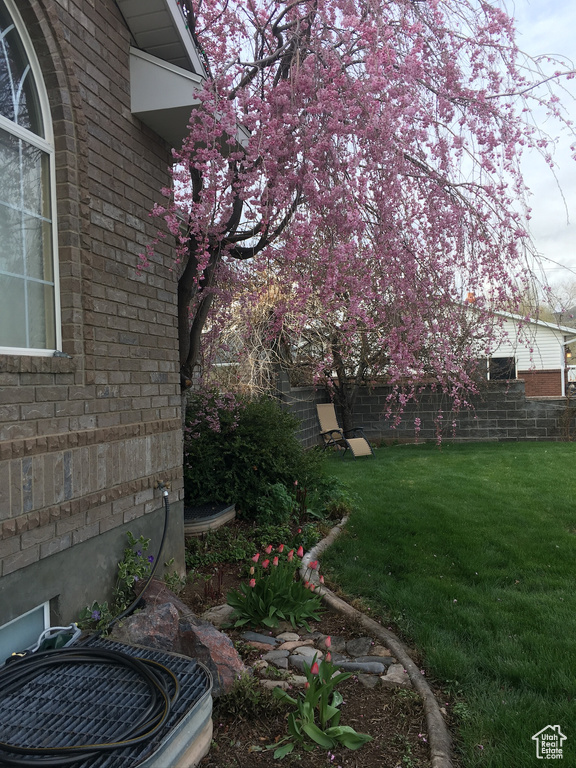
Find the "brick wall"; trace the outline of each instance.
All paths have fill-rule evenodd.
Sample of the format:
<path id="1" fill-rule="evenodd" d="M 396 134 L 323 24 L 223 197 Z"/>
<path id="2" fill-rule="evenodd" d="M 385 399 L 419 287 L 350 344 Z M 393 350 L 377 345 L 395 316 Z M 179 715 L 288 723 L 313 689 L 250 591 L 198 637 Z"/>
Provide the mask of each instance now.
<path id="1" fill-rule="evenodd" d="M 524 380 L 506 382 L 489 382 L 483 392 L 473 399 L 474 409 L 457 414 L 451 412 L 449 402 L 441 395 L 429 391 L 422 394 L 418 404 L 408 403 L 400 421 L 385 416 L 391 391 L 383 387 L 363 391 L 358 395 L 354 412 L 354 425 L 364 427 L 368 439 L 388 441 L 436 440 L 440 432 L 442 438 L 459 441 L 550 440 L 564 440 L 568 430 L 573 435 L 576 431 L 575 417 L 571 414 L 567 422 L 567 398 L 541 399 L 526 397 Z M 320 444 L 315 403 L 326 401 L 321 392 L 316 392 L 311 388 L 300 388 L 282 392 L 283 402 L 302 420 L 300 439 L 307 447 Z M 419 433 L 414 429 L 417 417 L 421 423 Z"/>
<path id="2" fill-rule="evenodd" d="M 518 371 L 518 378 L 523 379 L 525 383 L 525 391 L 527 397 L 544 397 L 549 396 L 556 397 L 561 396 L 562 390 L 562 372 L 558 370 L 540 370 L 536 371 Z"/>
<path id="3" fill-rule="evenodd" d="M 181 500 L 182 484 L 180 397 L 177 356 L 176 285 L 171 269 L 171 246 L 164 244 L 142 276 L 137 274 L 138 255 L 156 232 L 148 214 L 168 179 L 169 147 L 130 114 L 129 67 L 130 35 L 113 0 L 16 0 L 41 64 L 49 96 L 55 134 L 57 201 L 63 347 L 66 358 L 0 357 L 0 625 L 46 599 L 59 600 L 61 619 L 68 621 L 78 607 L 66 600 L 66 582 L 56 573 L 48 574 L 48 564 L 56 552 L 60 569 L 66 570 L 62 554 L 68 551 L 77 563 L 79 547 L 85 552 L 86 572 L 75 576 L 86 584 L 85 600 L 100 599 L 114 579 L 113 566 L 124 548 L 126 528 L 157 529 L 162 497 L 154 489 L 158 480 L 172 482 L 172 500 Z M 90 588 L 90 558 L 98 553 L 100 571 L 113 570 L 94 590 Z M 38 590 L 14 600 L 14 577 L 37 580 Z M 183 567 L 183 541 L 178 541 L 178 523 L 173 523 L 171 556 Z M 104 564 L 99 540 L 106 535 L 107 556 Z"/>

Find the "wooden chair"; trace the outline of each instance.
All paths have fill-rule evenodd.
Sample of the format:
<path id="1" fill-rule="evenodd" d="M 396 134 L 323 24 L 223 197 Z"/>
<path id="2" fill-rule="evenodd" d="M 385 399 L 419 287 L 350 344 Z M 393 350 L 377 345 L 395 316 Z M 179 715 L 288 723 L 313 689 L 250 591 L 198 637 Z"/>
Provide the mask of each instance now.
<path id="1" fill-rule="evenodd" d="M 334 404 L 316 404 L 318 418 L 320 425 L 320 432 L 323 442 L 323 451 L 329 447 L 333 447 L 337 449 L 344 449 L 343 458 L 349 449 L 354 457 L 362 456 L 374 455 L 372 447 L 365 436 L 362 427 L 356 427 L 346 432 L 339 425 L 336 414 Z"/>

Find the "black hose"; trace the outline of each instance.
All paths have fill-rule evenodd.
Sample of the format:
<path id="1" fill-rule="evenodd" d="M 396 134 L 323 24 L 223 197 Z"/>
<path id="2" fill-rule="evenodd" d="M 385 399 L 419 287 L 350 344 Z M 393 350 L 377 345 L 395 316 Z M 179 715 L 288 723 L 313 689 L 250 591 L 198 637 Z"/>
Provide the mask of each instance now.
<path id="1" fill-rule="evenodd" d="M 163 496 L 165 512 L 164 521 L 164 527 L 157 555 L 152 569 L 142 589 L 139 594 L 129 606 L 125 610 L 110 621 L 104 630 L 100 630 L 97 634 L 100 635 L 105 632 L 107 634 L 109 633 L 114 624 L 132 614 L 142 600 L 144 595 L 152 580 L 158 567 L 160 560 L 160 555 L 162 551 L 167 533 L 169 514 L 170 508 L 167 490 L 163 490 Z"/>
<path id="2" fill-rule="evenodd" d="M 135 745 L 153 737 L 164 725 L 179 694 L 179 681 L 168 668 L 152 660 L 130 656 L 122 652 L 98 647 L 71 647 L 35 653 L 3 668 L 0 672 L 0 687 L 4 696 L 16 693 L 45 670 L 63 665 L 102 664 L 118 666 L 132 670 L 144 681 L 150 694 L 150 700 L 142 710 L 115 740 L 70 746 L 30 747 L 11 742 L 0 741 L 0 764 L 15 766 L 52 766 L 69 765 L 105 752 Z"/>
<path id="3" fill-rule="evenodd" d="M 41 748 L 0 741 L 0 765 L 27 768 L 70 765 L 96 756 L 101 753 L 134 745 L 153 737 L 164 725 L 179 694 L 179 684 L 173 673 L 166 667 L 152 660 L 131 656 L 119 651 L 81 645 L 39 652 L 24 656 L 0 669 L 0 688 L 3 698 L 16 692 L 47 669 L 66 664 L 78 665 L 99 663 L 127 667 L 137 674 L 145 683 L 150 693 L 150 702 L 114 741 L 81 745 Z M 130 615 L 136 609 L 155 574 L 167 534 L 169 511 L 168 490 L 163 490 L 165 514 L 163 532 L 154 566 L 140 593 L 127 609 L 110 621 L 106 628 L 106 633 L 118 621 Z M 173 691 L 170 695 L 168 684 L 162 673 L 172 682 Z M 86 638 L 85 642 L 101 635 L 100 631 Z"/>

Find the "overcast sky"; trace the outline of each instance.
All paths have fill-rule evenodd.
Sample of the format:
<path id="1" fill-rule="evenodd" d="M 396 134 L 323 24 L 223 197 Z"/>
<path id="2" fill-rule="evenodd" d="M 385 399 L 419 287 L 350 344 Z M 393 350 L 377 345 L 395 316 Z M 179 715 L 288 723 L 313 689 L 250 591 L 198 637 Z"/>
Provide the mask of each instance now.
<path id="1" fill-rule="evenodd" d="M 562 193 L 546 165 L 541 162 L 526 162 L 525 176 L 533 192 L 532 205 L 534 212 L 532 222 L 532 232 L 538 251 L 547 259 L 544 263 L 549 281 L 553 284 L 576 281 L 576 161 L 572 160 L 569 149 L 570 141 L 566 135 L 560 142 L 555 153 L 559 168 L 557 174 Z M 517 0 L 513 3 L 507 0 L 507 10 L 516 21 L 519 48 L 532 55 L 555 54 L 571 61 L 576 69 L 576 0 Z M 576 123 L 576 79 L 566 83 L 571 95 L 559 95 Z M 560 130 L 557 125 L 549 130 L 556 136 Z"/>

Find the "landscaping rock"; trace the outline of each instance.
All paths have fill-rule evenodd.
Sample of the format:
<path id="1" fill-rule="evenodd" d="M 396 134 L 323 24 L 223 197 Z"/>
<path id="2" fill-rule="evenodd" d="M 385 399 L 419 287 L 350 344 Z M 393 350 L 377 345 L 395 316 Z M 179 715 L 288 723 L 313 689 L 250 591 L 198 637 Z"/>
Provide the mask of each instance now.
<path id="1" fill-rule="evenodd" d="M 266 689 L 271 690 L 275 688 L 280 688 L 283 690 L 288 690 L 290 687 L 290 682 L 283 680 L 276 680 L 264 679 L 260 681 L 260 685 Z"/>
<path id="2" fill-rule="evenodd" d="M 348 662 L 341 662 L 337 665 L 340 670 L 347 672 L 356 672 L 368 674 L 381 675 L 387 670 L 384 665 L 378 662 L 364 662 L 350 661 Z"/>
<path id="3" fill-rule="evenodd" d="M 373 645 L 372 639 L 368 637 L 361 637 L 350 640 L 346 643 L 346 652 L 351 656 L 363 656 L 368 655 Z"/>
<path id="4" fill-rule="evenodd" d="M 311 661 L 315 656 L 318 662 L 323 658 L 324 654 L 320 651 L 313 647 L 309 646 L 299 646 L 294 649 L 294 654 L 302 656 L 306 659 Z"/>
<path id="5" fill-rule="evenodd" d="M 294 641 L 287 641 L 282 643 L 279 647 L 279 649 L 289 651 L 299 647 L 306 646 L 313 646 L 314 643 L 313 640 L 304 640 L 298 639 Z"/>
<path id="6" fill-rule="evenodd" d="M 369 655 L 367 656 L 361 656 L 354 659 L 355 662 L 368 663 L 377 663 L 382 664 L 386 669 L 394 664 L 397 664 L 397 661 L 392 656 L 385 657 Z"/>
<path id="7" fill-rule="evenodd" d="M 283 642 L 288 642 L 299 641 L 300 639 L 299 635 L 294 632 L 282 632 L 276 636 L 276 639 Z"/>
<path id="8" fill-rule="evenodd" d="M 121 626 L 114 626 L 111 639 L 134 645 L 139 645 L 185 655 L 200 661 L 210 670 L 213 680 L 213 696 L 216 697 L 229 690 L 236 679 L 247 670 L 230 639 L 212 624 L 199 618 L 175 595 L 161 582 L 153 579 L 143 598 L 143 610 L 124 619 Z"/>
<path id="9" fill-rule="evenodd" d="M 234 610 L 231 605 L 225 604 L 224 605 L 216 606 L 205 612 L 201 618 L 206 621 L 209 622 L 218 628 L 221 628 L 226 625 L 230 624 L 232 613 L 233 615 Z"/>
<path id="10" fill-rule="evenodd" d="M 389 688 L 412 688 L 412 683 L 406 671 L 401 664 L 395 664 L 389 667 L 388 672 L 385 676 L 380 678 L 383 685 Z"/>
<path id="11" fill-rule="evenodd" d="M 282 650 L 274 650 L 269 652 L 263 657 L 266 661 L 274 663 L 276 661 L 280 659 L 287 659 L 289 655 L 289 651 Z"/>
<path id="12" fill-rule="evenodd" d="M 276 638 L 266 635 L 249 631 L 245 631 L 241 636 L 244 641 L 251 643 L 259 643 L 271 646 L 276 646 L 277 642 Z"/>

